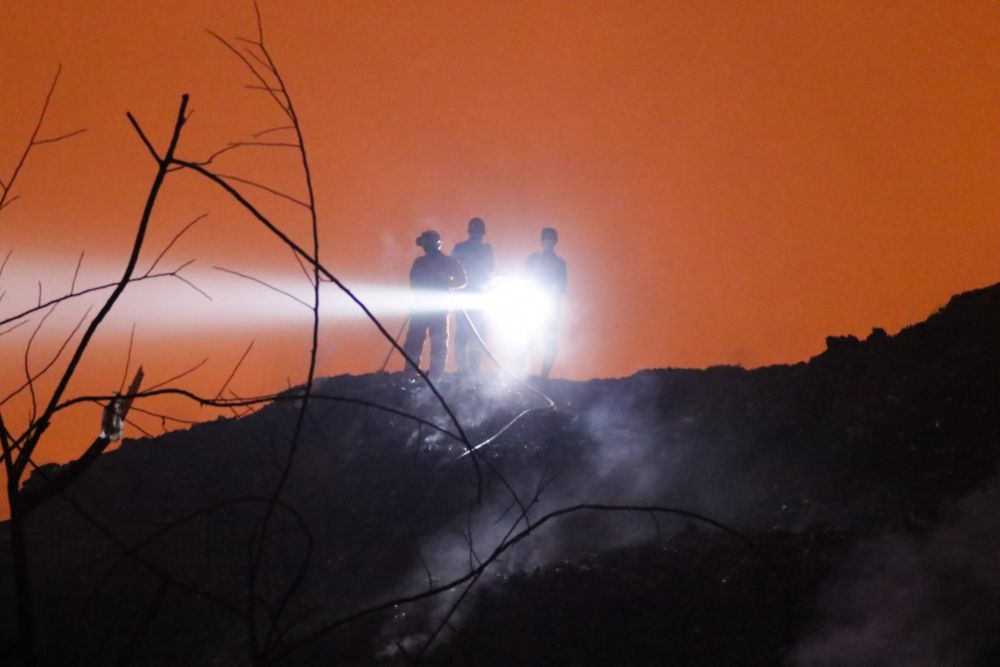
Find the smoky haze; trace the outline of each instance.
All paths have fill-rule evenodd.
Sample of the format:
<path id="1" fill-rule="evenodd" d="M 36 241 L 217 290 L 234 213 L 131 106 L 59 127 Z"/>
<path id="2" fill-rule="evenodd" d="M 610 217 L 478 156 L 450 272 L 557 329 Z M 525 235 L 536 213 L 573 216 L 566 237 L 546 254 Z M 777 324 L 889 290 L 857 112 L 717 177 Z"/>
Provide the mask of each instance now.
<path id="1" fill-rule="evenodd" d="M 972 664 L 995 648 L 984 619 L 995 618 L 994 520 L 991 514 L 1000 428 L 990 397 L 1000 391 L 1000 286 L 958 296 L 927 321 L 891 336 L 877 330 L 866 340 L 831 336 L 825 352 L 806 363 L 749 370 L 731 366 L 643 371 L 628 378 L 524 384 L 496 374 L 471 383 L 447 374 L 439 387 L 474 444 L 503 432 L 469 457 L 461 443 L 434 428 L 455 429 L 433 394 L 420 382 L 396 372 L 319 380 L 283 500 L 291 509 L 275 514 L 276 538 L 264 550 L 263 584 L 278 595 L 287 589 L 289 614 L 306 614 L 291 632 L 306 637 L 358 609 L 446 584 L 482 564 L 519 523 L 523 506 L 531 520 L 576 503 L 673 507 L 698 513 L 737 530 L 757 546 L 750 548 L 732 534 L 667 514 L 586 512 L 553 520 L 498 558 L 449 621 L 442 652 L 482 623 L 480 593 L 493 598 L 518 590 L 598 554 L 633 548 L 681 559 L 695 544 L 733 557 L 694 559 L 689 567 L 709 567 L 702 581 L 728 584 L 707 613 L 736 613 L 741 586 L 759 586 L 772 597 L 750 596 L 746 613 L 786 632 L 779 654 L 795 665 L 866 663 L 893 664 L 889 654 L 905 634 L 917 636 L 925 663 Z M 295 389 L 253 414 L 200 424 L 154 438 L 127 440 L 75 484 L 74 500 L 110 526 L 122 526 L 149 556 L 225 600 L 238 600 L 247 565 L 244 541 L 260 511 L 252 503 L 275 485 L 297 415 Z M 38 565 L 37 576 L 51 595 L 70 596 L 59 609 L 49 609 L 53 659 L 71 660 L 57 632 L 83 643 L 112 630 L 114 621 L 99 611 L 112 603 L 139 619 L 147 599 L 115 591 L 156 588 L 145 569 L 134 567 L 119 573 L 123 588 L 90 594 L 92 578 L 110 577 L 91 527 L 62 502 L 40 514 L 35 538 L 53 557 Z M 392 607 L 349 632 L 323 634 L 301 658 L 318 660 L 354 637 L 373 650 L 390 653 L 423 645 L 463 592 L 457 587 L 418 604 Z M 243 626 L 215 607 L 195 608 L 178 597 L 148 639 L 151 647 L 186 632 L 220 656 L 235 657 Z M 703 597 L 681 597 L 670 604 L 696 608 Z M 590 577 L 628 570 L 608 565 Z M 671 560 L 658 573 L 681 572 Z M 774 589 L 793 599 L 775 604 Z"/>

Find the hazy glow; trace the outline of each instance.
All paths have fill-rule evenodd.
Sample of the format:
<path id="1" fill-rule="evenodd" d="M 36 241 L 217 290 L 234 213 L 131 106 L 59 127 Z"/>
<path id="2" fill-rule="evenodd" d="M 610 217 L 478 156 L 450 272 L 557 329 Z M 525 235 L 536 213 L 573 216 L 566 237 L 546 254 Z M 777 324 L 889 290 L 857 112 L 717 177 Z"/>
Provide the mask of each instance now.
<path id="1" fill-rule="evenodd" d="M 534 282 L 522 277 L 500 277 L 494 281 L 492 289 L 482 295 L 483 305 L 491 324 L 491 330 L 495 336 L 505 343 L 525 344 L 547 324 L 555 314 L 555 303 L 553 295 L 540 288 Z"/>

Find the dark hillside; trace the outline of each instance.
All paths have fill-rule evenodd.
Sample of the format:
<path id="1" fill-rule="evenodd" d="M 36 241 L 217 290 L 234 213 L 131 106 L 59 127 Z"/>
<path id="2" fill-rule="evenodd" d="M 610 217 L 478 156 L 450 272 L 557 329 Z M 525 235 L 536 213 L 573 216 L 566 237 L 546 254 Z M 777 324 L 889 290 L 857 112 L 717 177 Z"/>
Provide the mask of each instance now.
<path id="1" fill-rule="evenodd" d="M 709 526 L 662 515 L 585 513 L 551 522 L 503 556 L 457 613 L 426 660 L 429 664 L 994 664 L 1000 650 L 1000 519 L 996 518 L 1000 429 L 1000 285 L 957 296 L 927 320 L 890 337 L 877 329 L 866 339 L 830 337 L 825 351 L 806 363 L 757 369 L 648 370 L 623 379 L 551 382 L 543 387 L 557 407 L 529 413 L 480 452 L 483 498 L 477 503 L 477 472 L 459 444 L 400 415 L 332 397 L 359 399 L 411 412 L 445 428 L 449 422 L 426 389 L 398 375 L 341 376 L 324 380 L 276 518 L 282 537 L 269 547 L 265 585 L 274 598 L 293 589 L 280 614 L 289 621 L 280 658 L 292 664 L 407 663 L 455 597 L 443 597 L 377 614 L 312 640 L 312 632 L 363 606 L 450 580 L 488 553 L 518 517 L 506 482 L 531 506 L 531 518 L 573 503 L 667 505 L 705 514 L 750 536 L 757 550 Z M 71 489 L 75 506 L 59 498 L 33 515 L 28 530 L 46 664 L 242 664 L 249 660 L 245 589 L 249 536 L 280 473 L 297 405 L 280 400 L 242 419 L 222 419 L 150 439 L 130 440 L 104 457 Z M 494 379 L 473 388 L 448 377 L 441 388 L 474 441 L 487 436 L 540 399 L 518 384 Z M 125 544 L 140 560 L 122 555 Z"/>

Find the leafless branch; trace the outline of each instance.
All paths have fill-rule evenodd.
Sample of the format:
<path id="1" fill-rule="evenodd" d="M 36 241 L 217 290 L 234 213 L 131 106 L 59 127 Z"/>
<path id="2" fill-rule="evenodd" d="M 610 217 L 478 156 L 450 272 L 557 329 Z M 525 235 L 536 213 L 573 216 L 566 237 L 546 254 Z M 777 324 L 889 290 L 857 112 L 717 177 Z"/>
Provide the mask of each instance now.
<path id="1" fill-rule="evenodd" d="M 83 133 L 87 131 L 86 128 L 81 128 L 53 137 L 42 139 L 38 139 L 33 142 L 35 146 L 44 144 L 55 143 L 72 137 Z"/>
<path id="2" fill-rule="evenodd" d="M 276 70 L 268 63 L 261 58 L 256 52 L 249 48 L 245 48 L 244 51 L 261 65 L 266 68 L 274 74 L 276 74 Z M 242 41 L 256 47 L 260 48 L 260 43 L 244 38 L 237 38 L 238 41 Z"/>
<path id="3" fill-rule="evenodd" d="M 34 379 L 31 374 L 30 367 L 30 355 L 31 349 L 39 333 L 44 325 L 51 315 L 55 312 L 56 306 L 54 306 L 43 315 L 38 324 L 32 332 L 26 344 L 23 359 L 23 368 L 26 380 L 25 385 L 29 391 L 31 403 L 31 407 L 29 423 L 34 421 L 36 415 L 37 409 L 36 395 L 34 389 Z M 58 356 L 58 352 L 56 356 L 45 369 L 45 370 L 53 364 Z M 1 407 L 9 398 L 0 403 Z M 58 351 L 61 352 L 63 348 Z"/>
<path id="4" fill-rule="evenodd" d="M 85 130 L 78 130 L 59 136 L 48 139 L 38 139 L 42 127 L 52 98 L 58 83 L 61 72 L 61 64 L 57 69 L 46 95 L 35 125 L 31 133 L 27 144 L 21 153 L 9 177 L 4 181 L 0 181 L 0 211 L 19 197 L 11 196 L 15 183 L 25 164 L 33 148 L 46 143 L 52 143 L 75 136 Z"/>
<path id="5" fill-rule="evenodd" d="M 0 277 L 1 277 L 14 250 L 9 250 L 0 264 Z"/>
<path id="6" fill-rule="evenodd" d="M 124 422 L 140 431 L 145 437 L 150 438 L 154 437 L 152 433 L 151 433 L 145 429 L 139 424 L 130 418 L 123 418 Z"/>
<path id="7" fill-rule="evenodd" d="M 26 382 L 13 391 L 0 401 L 0 407 L 29 387 L 46 373 L 57 361 L 72 339 L 79 330 L 89 314 L 90 309 L 88 309 L 70 333 L 64 340 L 56 352 L 47 364 L 39 371 L 33 375 L 28 374 Z M 44 323 L 46 318 L 54 311 L 49 311 L 36 328 L 31 337 L 26 347 L 25 358 L 25 366 L 27 369 L 27 360 L 31 345 L 33 340 Z"/>
<path id="8" fill-rule="evenodd" d="M 314 285 L 314 276 L 311 274 L 309 272 L 299 255 L 292 250 L 292 255 L 298 265 L 299 266 L 310 285 Z"/>
<path id="9" fill-rule="evenodd" d="M 265 185 L 239 176 L 228 174 L 218 174 L 219 177 L 225 179 L 245 184 L 265 191 L 299 205 L 304 208 L 309 209 L 310 204 L 293 196 Z"/>
<path id="10" fill-rule="evenodd" d="M 164 248 L 155 259 L 151 265 L 143 275 L 148 276 L 155 268 L 159 262 L 180 238 L 197 223 L 206 218 L 209 214 L 205 213 L 198 216 L 192 220 L 179 231 Z"/>
<path id="11" fill-rule="evenodd" d="M 83 335 L 53 392 L 46 407 L 24 444 L 15 472 L 18 476 L 22 473 L 26 464 L 43 433 L 47 430 L 52 413 L 59 403 L 85 352 L 92 338 L 131 280 L 141 251 L 154 206 L 166 175 L 166 169 L 172 160 L 178 143 L 188 102 L 188 96 L 183 94 L 170 141 L 163 161 L 158 162 L 158 168 L 149 192 L 133 245 L 132 251 L 122 277 L 88 326 Z M 141 137 L 145 136 L 129 113 L 130 119 Z"/>
<path id="12" fill-rule="evenodd" d="M 210 359 L 206 357 L 192 367 L 161 382 L 153 385 L 147 388 L 146 393 L 141 395 L 148 395 L 148 392 L 160 388 L 184 377 L 194 372 L 203 366 Z M 66 406 L 64 404 L 59 407 Z"/>
<path id="13" fill-rule="evenodd" d="M 125 368 L 118 392 L 120 394 L 124 389 L 128 376 L 134 341 L 135 327 L 134 322 L 131 329 L 126 358 Z"/>
<path id="14" fill-rule="evenodd" d="M 266 80 L 246 57 L 246 56 L 228 41 L 213 31 L 209 30 L 208 33 L 222 44 L 227 49 L 233 53 L 247 68 L 269 94 L 275 103 L 287 116 L 292 117 L 289 108 L 279 99 Z"/>
<path id="15" fill-rule="evenodd" d="M 12 204 L 16 201 L 21 198 L 19 194 L 5 199 L 0 198 L 0 211 L 4 210 L 8 206 Z"/>
<path id="16" fill-rule="evenodd" d="M 84 508 L 71 496 L 66 493 L 64 487 L 56 491 L 80 515 L 122 551 L 122 559 L 132 559 L 157 577 L 167 578 L 179 589 L 201 598 L 208 600 L 239 618 L 245 618 L 243 612 L 236 606 L 208 591 L 173 577 L 140 554 L 142 543 L 138 546 L 126 544 Z M 244 497 L 222 502 L 169 522 L 162 530 L 166 532 L 198 515 L 216 511 L 227 506 L 251 502 L 260 502 L 259 498 L 248 498 Z M 45 478 L 45 474 L 33 462 L 29 461 L 37 473 Z M 51 489 L 55 480 L 47 478 L 50 483 L 46 490 Z"/>
<path id="17" fill-rule="evenodd" d="M 242 364 L 248 356 L 254 345 L 255 341 L 251 341 L 250 343 L 219 390 L 216 396 L 216 400 L 222 396 L 231 381 L 232 381 Z"/>
<path id="18" fill-rule="evenodd" d="M 193 425 L 201 423 L 204 420 L 186 419 L 158 412 L 137 406 L 131 408 L 134 412 L 158 419 L 162 422 L 170 421 L 178 424 Z"/>
<path id="19" fill-rule="evenodd" d="M 248 280 L 261 285 L 290 299 L 302 305 L 308 309 L 312 310 L 312 305 L 287 291 L 271 284 L 263 280 L 244 273 L 223 267 L 215 266 L 214 269 L 226 273 Z"/>
<path id="20" fill-rule="evenodd" d="M 290 125 L 285 125 L 283 126 L 278 126 L 259 131 L 251 134 L 252 137 L 257 138 L 269 134 L 281 131 L 294 130 L 294 126 Z"/>
<path id="21" fill-rule="evenodd" d="M 228 152 L 241 148 L 248 147 L 291 148 L 298 149 L 298 145 L 293 143 L 285 142 L 251 141 L 242 141 L 238 142 L 233 142 L 211 154 L 209 157 L 198 163 L 204 166 L 210 165 L 215 158 Z"/>
<path id="22" fill-rule="evenodd" d="M 462 575 L 428 590 L 405 596 L 397 597 L 370 606 L 328 623 L 305 634 L 290 644 L 290 648 L 275 654 L 272 658 L 277 661 L 284 659 L 290 652 L 313 642 L 344 626 L 370 615 L 401 605 L 408 604 L 438 595 L 479 577 L 502 555 L 550 522 L 567 516 L 582 513 L 647 513 L 652 512 L 680 516 L 708 524 L 736 538 L 754 552 L 760 553 L 755 544 L 741 533 L 723 523 L 711 518 L 685 509 L 661 506 L 613 505 L 590 503 L 581 503 L 551 511 L 499 543 L 489 556 L 476 568 Z"/>
<path id="23" fill-rule="evenodd" d="M 248 397 L 239 399 L 211 398 L 183 389 L 162 386 L 174 380 L 171 379 L 137 393 L 136 399 L 173 395 L 185 397 L 202 406 L 223 408 L 251 406 L 272 402 L 300 402 L 303 396 L 301 392 L 287 392 L 282 394 Z M 427 419 L 401 409 L 364 399 L 347 396 L 318 393 L 313 393 L 312 398 L 318 401 L 330 401 L 368 407 L 400 417 L 431 429 L 459 443 L 463 442 L 460 435 Z M 112 399 L 112 395 L 83 395 L 64 401 L 57 408 L 58 412 L 75 405 L 85 403 L 97 403 Z M 204 361 L 176 377 L 184 376 L 202 365 Z M 166 417 L 174 421 L 188 423 L 183 420 Z M 162 415 L 152 413 L 158 417 Z"/>
<path id="24" fill-rule="evenodd" d="M 216 184 L 240 204 L 256 219 L 326 280 L 335 284 L 366 316 L 379 332 L 405 359 L 409 368 L 413 369 L 429 388 L 460 434 L 462 440 L 469 449 L 473 446 L 453 410 L 430 378 L 396 341 L 392 335 L 361 299 L 321 263 L 303 249 L 276 226 L 264 215 L 241 193 L 219 176 L 197 164 L 174 158 L 173 163 L 195 171 Z M 472 458 L 477 476 L 477 485 L 481 490 L 481 474 L 478 467 L 478 458 L 473 454 Z"/>
<path id="25" fill-rule="evenodd" d="M 0 336 L 6 335 L 6 334 L 11 332 L 30 322 L 30 320 L 23 319 L 16 324 L 3 330 L 0 330 Z"/>
<path id="26" fill-rule="evenodd" d="M 141 140 L 153 157 L 157 163 L 162 163 L 162 160 L 150 141 L 135 118 L 130 112 L 126 112 L 126 116 L 139 136 Z"/>
<path id="27" fill-rule="evenodd" d="M 75 286 L 85 253 L 85 251 L 81 251 L 77 264 L 75 268 L 72 280 L 71 279 L 70 294 L 72 294 L 75 290 Z"/>
<path id="28" fill-rule="evenodd" d="M 0 320 L 0 326 L 22 319 L 54 305 L 92 293 L 116 287 L 120 283 L 116 281 L 83 289 L 78 292 L 73 292 L 59 296 L 26 310 Z M 172 277 L 180 279 L 190 285 L 189 281 L 183 279 L 178 273 L 194 261 L 190 260 L 174 270 L 136 277 L 132 277 L 127 281 L 131 284 L 149 280 L 167 277 Z M 198 291 L 204 294 L 201 290 L 191 285 Z"/>
<path id="29" fill-rule="evenodd" d="M 198 293 L 202 296 L 209 301 L 213 301 L 212 297 L 207 293 L 192 282 L 183 276 L 177 273 L 173 273 L 173 277 L 182 282 Z"/>

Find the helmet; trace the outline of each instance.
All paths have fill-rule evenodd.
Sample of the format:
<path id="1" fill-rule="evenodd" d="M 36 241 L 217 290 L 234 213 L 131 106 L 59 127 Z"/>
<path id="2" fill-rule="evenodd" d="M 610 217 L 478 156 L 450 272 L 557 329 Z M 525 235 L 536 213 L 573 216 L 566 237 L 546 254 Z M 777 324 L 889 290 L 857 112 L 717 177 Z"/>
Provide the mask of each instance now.
<path id="1" fill-rule="evenodd" d="M 441 244 L 441 235 L 436 230 L 426 230 L 421 235 L 416 238 L 416 245 L 426 249 L 433 248 L 440 248 Z"/>
<path id="2" fill-rule="evenodd" d="M 468 224 L 468 232 L 472 235 L 484 236 L 486 232 L 486 226 L 484 220 L 478 217 L 473 217 Z"/>

